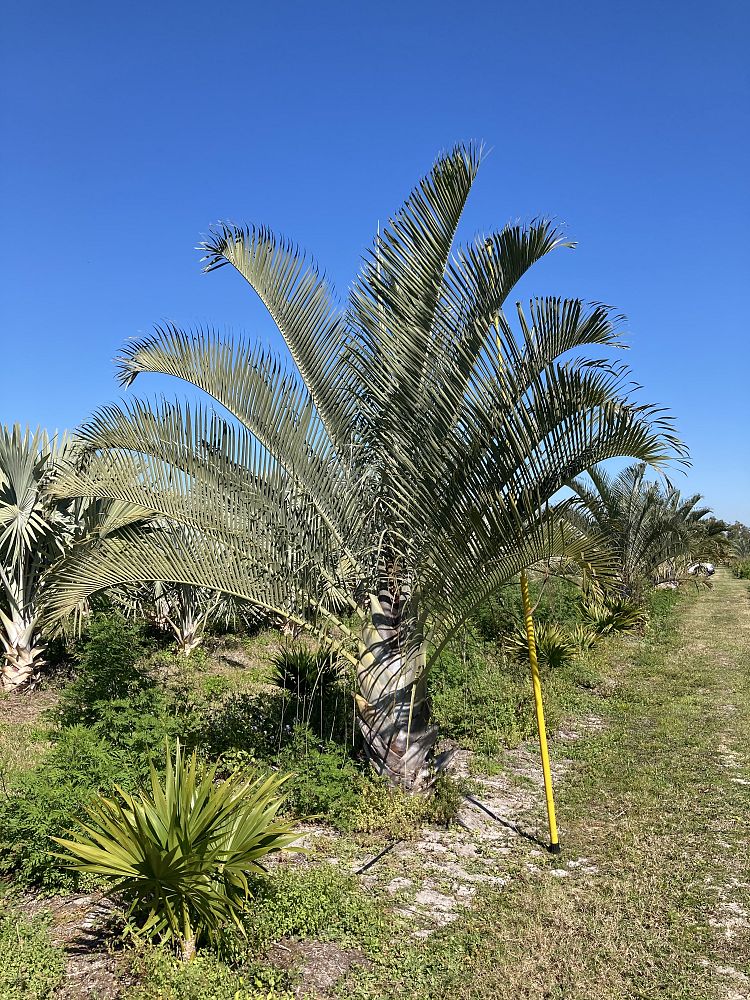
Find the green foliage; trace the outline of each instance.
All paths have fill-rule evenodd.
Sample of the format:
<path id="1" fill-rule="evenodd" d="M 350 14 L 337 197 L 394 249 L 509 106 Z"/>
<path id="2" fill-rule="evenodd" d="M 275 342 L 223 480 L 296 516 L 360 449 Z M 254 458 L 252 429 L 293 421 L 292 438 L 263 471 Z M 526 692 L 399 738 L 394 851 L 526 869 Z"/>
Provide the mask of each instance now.
<path id="1" fill-rule="evenodd" d="M 726 534 L 727 538 L 731 545 L 731 549 L 735 556 L 743 560 L 750 560 L 750 527 L 739 522 L 736 522 L 726 528 Z"/>
<path id="2" fill-rule="evenodd" d="M 0 873 L 12 876 L 16 884 L 37 886 L 47 892 L 72 891 L 79 882 L 78 875 L 65 869 L 59 861 L 49 857 L 50 837 L 64 835 L 85 806 L 92 800 L 98 791 L 111 789 L 117 780 L 123 781 L 123 766 L 121 758 L 93 731 L 83 726 L 73 726 L 62 732 L 57 742 L 34 770 L 17 775 L 12 781 L 6 795 L 0 796 Z"/>
<path id="3" fill-rule="evenodd" d="M 77 723 L 94 724 L 98 719 L 97 707 L 100 703 L 130 698 L 154 687 L 154 681 L 138 665 L 147 648 L 142 625 L 126 619 L 116 612 L 98 612 L 90 619 L 79 657 L 75 680 L 64 690 L 61 701 L 61 724 L 66 725 Z"/>
<path id="4" fill-rule="evenodd" d="M 503 589 L 482 603 L 474 617 L 473 623 L 480 637 L 488 641 L 492 641 L 512 633 L 523 618 L 523 609 L 519 585 L 514 585 Z"/>
<path id="5" fill-rule="evenodd" d="M 0 646 L 3 652 L 0 662 L 0 690 L 17 690 L 31 682 L 44 662 L 44 645 L 39 634 L 40 601 L 53 567 L 63 553 L 70 550 L 80 526 L 74 501 L 53 496 L 50 486 L 59 471 L 71 458 L 75 445 L 69 437 L 50 437 L 39 427 L 35 432 L 16 424 L 0 426 L 0 580 Z"/>
<path id="6" fill-rule="evenodd" d="M 345 827 L 352 832 L 373 833 L 404 840 L 418 836 L 423 826 L 434 823 L 447 826 L 455 816 L 463 798 L 462 786 L 448 774 L 441 774 L 437 778 L 430 795 L 413 796 L 382 779 L 374 777 L 363 783 L 358 796 L 349 812 L 343 819 Z"/>
<path id="7" fill-rule="evenodd" d="M 659 635 L 668 627 L 674 630 L 675 626 L 674 610 L 682 598 L 680 591 L 666 590 L 654 590 L 649 593 L 647 603 L 649 627 L 649 634 Z"/>
<path id="8" fill-rule="evenodd" d="M 219 758 L 222 774 L 250 768 L 274 768 L 291 774 L 285 789 L 287 807 L 298 815 L 320 815 L 338 827 L 355 802 L 364 778 L 362 767 L 353 760 L 351 742 L 327 738 L 319 733 L 322 728 L 328 728 L 330 702 L 326 703 L 322 727 L 314 713 L 307 723 L 299 721 L 283 694 L 265 691 L 261 693 L 232 693 L 196 713 L 191 720 L 190 740 L 209 758 Z M 344 736 L 335 719 L 331 726 L 336 736 Z M 336 691 L 343 702 L 343 692 Z"/>
<path id="9" fill-rule="evenodd" d="M 495 754 L 503 747 L 515 745 L 531 732 L 532 714 L 527 671 L 522 665 L 511 661 L 493 646 L 478 643 L 473 633 L 467 631 L 464 644 L 454 644 L 443 652 L 429 678 L 433 718 L 445 736 L 480 753 Z"/>
<path id="10" fill-rule="evenodd" d="M 302 700 L 324 692 L 336 681 L 338 674 L 336 658 L 330 652 L 323 650 L 311 650 L 305 647 L 287 645 L 280 650 L 272 660 L 275 683 L 298 699 Z"/>
<path id="11" fill-rule="evenodd" d="M 285 711 L 285 719 L 293 719 L 294 724 L 302 724 L 312 727 L 321 738 L 336 739 L 346 743 L 347 734 L 351 732 L 350 699 L 339 682 L 341 674 L 338 658 L 330 649 L 322 648 L 315 650 L 299 645 L 286 645 L 272 658 L 273 680 L 288 695 L 289 707 Z"/>
<path id="12" fill-rule="evenodd" d="M 535 644 L 539 666 L 551 669 L 558 669 L 571 663 L 577 651 L 575 641 L 571 634 L 560 626 L 552 622 L 541 620 L 534 623 Z M 508 637 L 507 642 L 518 658 L 528 663 L 529 656 L 528 649 L 528 640 L 525 627 L 519 626 L 514 634 Z"/>
<path id="13" fill-rule="evenodd" d="M 143 625 L 124 618 L 117 612 L 108 611 L 95 614 L 90 621 L 79 657 L 75 680 L 63 690 L 57 719 L 62 727 L 77 724 L 89 725 L 116 750 L 120 751 L 129 771 L 136 777 L 146 777 L 150 758 L 162 760 L 165 736 L 175 734 L 176 722 L 169 716 L 167 698 L 144 659 L 149 649 Z"/>
<path id="14" fill-rule="evenodd" d="M 293 1000 L 295 995 L 287 989 L 289 975 L 254 963 L 238 970 L 230 968 L 211 953 L 201 953 L 189 964 L 175 959 L 173 954 L 163 948 L 145 947 L 138 955 L 134 968 L 142 980 L 128 995 L 128 1000 Z"/>
<path id="15" fill-rule="evenodd" d="M 580 589 L 569 580 L 555 577 L 536 579 L 532 577 L 529 581 L 530 596 L 533 609 L 535 623 L 554 623 L 560 626 L 572 626 L 576 622 L 580 596 Z M 501 640 L 513 635 L 523 625 L 524 615 L 520 587 L 517 581 L 503 589 L 483 603 L 474 617 L 474 624 L 480 637 L 488 641 Z"/>
<path id="16" fill-rule="evenodd" d="M 577 622 L 570 630 L 569 637 L 577 653 L 581 654 L 590 651 L 600 640 L 600 635 L 591 628 L 582 622 Z"/>
<path id="17" fill-rule="evenodd" d="M 566 512 L 566 518 L 587 536 L 607 538 L 606 544 L 616 559 L 620 586 L 626 594 L 639 596 L 659 580 L 672 579 L 691 562 L 720 558 L 728 547 L 724 523 L 708 517 L 711 509 L 697 506 L 701 495 L 683 497 L 669 482 L 665 486 L 647 479 L 648 466 L 646 462 L 637 462 L 621 470 L 617 477 L 611 477 L 602 467 L 589 467 L 586 476 L 571 480 L 568 484 L 576 495 L 575 504 Z"/>
<path id="18" fill-rule="evenodd" d="M 597 599 L 592 599 L 582 602 L 579 613 L 581 621 L 585 627 L 600 637 L 618 632 L 643 634 L 648 623 L 648 610 L 639 602 L 606 592 Z"/>
<path id="19" fill-rule="evenodd" d="M 738 579 L 750 579 L 750 559 L 743 559 L 732 562 L 730 568 L 734 577 Z"/>
<path id="20" fill-rule="evenodd" d="M 119 801 L 100 796 L 85 809 L 86 821 L 80 821 L 72 839 L 53 838 L 68 852 L 64 859 L 76 870 L 102 876 L 114 881 L 114 890 L 130 903 L 129 912 L 143 934 L 189 946 L 203 936 L 215 937 L 224 924 L 232 922 L 241 927 L 240 917 L 249 899 L 248 875 L 262 872 L 260 858 L 290 845 L 297 837 L 290 824 L 276 819 L 281 803 L 280 789 L 284 779 L 277 776 L 251 782 L 238 775 L 217 783 L 215 766 L 200 774 L 195 753 L 186 760 L 178 741 L 173 762 L 168 754 L 164 786 L 151 766 L 151 790 L 130 795 L 118 788 Z"/>
<path id="21" fill-rule="evenodd" d="M 376 948 L 380 939 L 393 928 L 393 918 L 366 893 L 356 876 L 337 867 L 325 863 L 316 867 L 280 866 L 258 895 L 247 917 L 247 948 L 251 954 L 263 949 L 273 942 L 286 937 L 312 937 L 322 940 L 335 940 L 343 944 Z"/>
<path id="22" fill-rule="evenodd" d="M 278 752 L 283 741 L 289 737 L 292 727 L 284 722 L 284 700 L 280 695 L 267 692 L 231 692 L 216 702 L 211 702 L 195 713 L 191 721 L 190 740 L 192 744 L 201 746 L 206 755 L 213 758 L 242 751 L 246 761 L 257 761 L 268 760 Z"/>
<path id="23" fill-rule="evenodd" d="M 43 917 L 35 917 L 29 920 L 0 900 L 0 997 L 4 1000 L 49 1000 L 63 980 L 65 961 L 64 953 L 50 942 Z"/>
<path id="24" fill-rule="evenodd" d="M 541 558 L 598 556 L 578 530 L 562 523 L 556 498 L 568 480 L 592 464 L 624 453 L 655 464 L 685 452 L 662 410 L 630 399 L 625 369 L 601 358 L 601 349 L 619 343 L 619 317 L 607 306 L 547 296 L 533 299 L 527 311 L 503 309 L 516 284 L 536 262 L 568 241 L 548 220 L 509 225 L 465 246 L 454 245 L 461 216 L 482 159 L 481 145 L 458 145 L 439 157 L 375 240 L 343 309 L 319 270 L 295 245 L 262 227 L 218 226 L 201 245 L 207 272 L 230 264 L 253 287 L 275 321 L 297 367 L 293 374 L 263 346 L 223 339 L 210 330 L 185 331 L 168 324 L 124 348 L 118 374 L 126 386 L 144 372 L 169 372 L 210 395 L 217 406 L 135 403 L 101 408 L 86 425 L 87 463 L 70 471 L 64 486 L 71 496 L 96 497 L 117 494 L 154 512 L 152 523 L 131 525 L 75 552 L 47 595 L 51 618 L 60 618 L 104 586 L 137 584 L 159 571 L 160 578 L 231 594 L 272 614 L 304 616 L 323 634 L 364 597 L 375 625 L 384 613 L 402 650 L 412 649 L 406 671 L 403 657 L 386 657 L 372 629 L 361 631 L 364 653 L 357 672 L 362 729 L 369 756 L 408 788 L 421 784 L 433 746 L 423 681 L 431 660 L 485 597 Z M 408 713 L 412 743 L 409 765 L 392 750 Z M 429 620 L 434 650 L 416 649 L 424 621 Z"/>
<path id="25" fill-rule="evenodd" d="M 370 783 L 363 770 L 352 758 L 346 748 L 334 742 L 320 740 L 310 728 L 305 726 L 295 726 L 289 741 L 275 757 L 275 765 L 283 771 L 292 772 L 285 790 L 289 805 L 297 815 L 320 815 L 336 826 L 347 827 L 349 814 L 357 807 L 362 792 Z"/>

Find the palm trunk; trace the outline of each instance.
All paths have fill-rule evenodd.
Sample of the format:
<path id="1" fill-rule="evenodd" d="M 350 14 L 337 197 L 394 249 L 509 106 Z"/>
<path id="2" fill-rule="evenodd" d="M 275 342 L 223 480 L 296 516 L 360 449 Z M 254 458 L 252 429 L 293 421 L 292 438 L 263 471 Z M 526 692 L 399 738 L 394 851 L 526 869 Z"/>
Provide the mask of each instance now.
<path id="1" fill-rule="evenodd" d="M 409 594 L 402 592 L 394 594 L 385 585 L 377 596 L 370 594 L 371 622 L 363 626 L 359 654 L 357 707 L 359 724 L 368 758 L 377 773 L 385 776 L 392 785 L 410 792 L 426 791 L 434 781 L 434 749 L 438 733 L 431 723 L 426 690 L 426 645 L 413 615 L 408 611 Z"/>
<path id="2" fill-rule="evenodd" d="M 196 953 L 196 942 L 195 935 L 182 940 L 180 948 L 180 957 L 183 963 L 188 963 L 194 960 Z"/>
<path id="3" fill-rule="evenodd" d="M 19 691 L 33 684 L 41 668 L 45 663 L 44 655 L 47 647 L 38 640 L 34 620 L 28 622 L 18 615 L 9 617 L 0 612 L 3 628 L 0 636 L 4 649 L 4 656 L 0 672 L 0 688 L 5 692 Z"/>
<path id="4" fill-rule="evenodd" d="M 177 650 L 178 656 L 187 658 L 202 642 L 202 636 L 196 636 L 193 632 L 189 634 L 178 636 L 177 641 Z"/>

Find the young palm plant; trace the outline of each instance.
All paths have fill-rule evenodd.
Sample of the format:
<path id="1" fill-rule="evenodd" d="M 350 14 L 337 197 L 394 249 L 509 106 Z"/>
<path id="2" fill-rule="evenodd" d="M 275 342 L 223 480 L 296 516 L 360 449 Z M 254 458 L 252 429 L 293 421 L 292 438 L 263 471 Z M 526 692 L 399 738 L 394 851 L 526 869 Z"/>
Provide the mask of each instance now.
<path id="1" fill-rule="evenodd" d="M 57 856 L 67 861 L 72 869 L 105 877 L 112 882 L 111 892 L 129 901 L 128 914 L 140 934 L 178 943 L 184 959 L 191 958 L 201 937 L 215 938 L 228 923 L 243 931 L 242 919 L 250 897 L 249 876 L 265 872 L 260 861 L 270 853 L 288 847 L 298 838 L 290 823 L 276 818 L 282 802 L 281 787 L 286 779 L 276 776 L 250 782 L 236 775 L 221 782 L 215 780 L 216 765 L 201 774 L 194 754 L 186 759 L 178 741 L 173 762 L 168 752 L 164 784 L 151 765 L 151 790 L 132 795 L 118 789 L 118 800 L 99 796 L 87 809 L 87 816 L 69 838 L 52 838 L 67 852 Z"/>
<path id="2" fill-rule="evenodd" d="M 563 519 L 556 496 L 563 485 L 594 462 L 625 454 L 657 465 L 682 451 L 668 418 L 627 398 L 625 367 L 598 356 L 618 344 L 618 320 L 607 307 L 574 299 L 538 298 L 516 308 L 517 334 L 503 309 L 517 282 L 546 255 L 567 243 L 547 220 L 507 227 L 454 247 L 457 228 L 480 164 L 481 151 L 470 144 L 441 156 L 373 243 L 344 311 L 337 306 L 328 283 L 304 254 L 266 229 L 222 225 L 202 244 L 206 272 L 229 265 L 245 278 L 267 307 L 290 351 L 293 367 L 264 348 L 205 329 L 184 331 L 168 325 L 126 347 L 118 363 L 123 386 L 147 371 L 173 375 L 208 393 L 225 414 L 176 402 L 153 405 L 138 400 L 100 410 L 80 432 L 90 452 L 87 466 L 64 483 L 68 494 L 120 497 L 201 533 L 204 544 L 187 546 L 179 529 L 155 542 L 135 527 L 71 558 L 50 599 L 50 615 L 62 616 L 83 597 L 110 584 L 157 578 L 225 591 L 328 637 L 355 637 L 340 650 L 357 668 L 359 723 L 368 755 L 379 772 L 409 790 L 429 784 L 436 731 L 430 721 L 425 675 L 445 644 L 487 597 L 537 560 L 565 554 L 586 563 L 597 547 Z"/>

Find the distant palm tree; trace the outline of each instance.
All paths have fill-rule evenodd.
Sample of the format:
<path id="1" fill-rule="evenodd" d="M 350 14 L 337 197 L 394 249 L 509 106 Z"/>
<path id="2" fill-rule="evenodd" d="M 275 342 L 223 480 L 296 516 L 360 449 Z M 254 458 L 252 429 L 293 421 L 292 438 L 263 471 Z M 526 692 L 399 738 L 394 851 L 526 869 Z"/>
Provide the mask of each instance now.
<path id="1" fill-rule="evenodd" d="M 520 335 L 515 334 L 502 308 L 516 283 L 540 259 L 564 243 L 549 221 L 509 226 L 453 250 L 454 237 L 482 157 L 477 147 L 461 146 L 441 157 L 376 239 L 343 312 L 336 306 L 326 280 L 297 248 L 263 229 L 223 225 L 203 245 L 207 272 L 231 264 L 264 301 L 289 349 L 295 368 L 264 349 L 205 330 L 185 332 L 169 325 L 127 347 L 119 361 L 121 383 L 128 385 L 142 372 L 169 373 L 207 392 L 229 416 L 178 403 L 132 403 L 101 409 L 80 432 L 90 452 L 88 465 L 63 484 L 69 494 L 126 499 L 203 535 L 203 545 L 187 544 L 180 529 L 157 540 L 134 526 L 69 560 L 50 596 L 51 615 L 62 616 L 88 594 L 111 584 L 156 579 L 220 590 L 286 617 L 301 627 L 358 641 L 340 644 L 357 671 L 359 722 L 368 754 L 378 770 L 408 789 L 429 783 L 436 730 L 430 722 L 425 677 L 442 648 L 483 601 L 525 567 L 560 553 L 585 561 L 594 547 L 576 528 L 562 521 L 554 498 L 564 484 L 594 462 L 625 454 L 656 464 L 682 452 L 668 419 L 625 396 L 627 369 L 585 353 L 618 344 L 617 321 L 606 306 L 552 298 L 533 299 L 527 312 L 515 306 Z"/>
<path id="2" fill-rule="evenodd" d="M 644 463 L 636 463 L 627 467 L 614 477 L 601 468 L 588 469 L 588 481 L 581 476 L 570 483 L 578 501 L 567 513 L 568 519 L 581 531 L 607 540 L 617 559 L 619 585 L 624 595 L 638 597 L 645 586 L 651 586 L 662 578 L 673 578 L 691 562 L 715 558 L 726 544 L 723 523 L 709 518 L 710 508 L 697 506 L 702 497 L 698 494 L 683 498 L 678 490 L 669 484 L 665 487 L 646 479 L 647 467 Z"/>
<path id="3" fill-rule="evenodd" d="M 4 652 L 0 673 L 1 687 L 7 691 L 16 690 L 28 684 L 44 664 L 45 645 L 39 633 L 39 601 L 50 567 L 63 553 L 72 540 L 76 518 L 72 501 L 53 499 L 48 490 L 56 464 L 71 452 L 71 439 L 54 439 L 41 429 L 34 431 L 17 425 L 0 427 L 0 639 Z"/>

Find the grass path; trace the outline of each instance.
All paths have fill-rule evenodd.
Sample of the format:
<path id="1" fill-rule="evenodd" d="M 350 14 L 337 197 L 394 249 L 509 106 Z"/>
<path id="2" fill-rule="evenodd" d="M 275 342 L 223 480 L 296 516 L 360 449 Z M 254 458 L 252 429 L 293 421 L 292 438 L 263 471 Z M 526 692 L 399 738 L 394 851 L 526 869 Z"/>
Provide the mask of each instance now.
<path id="1" fill-rule="evenodd" d="M 750 587 L 722 572 L 711 591 L 685 594 L 677 613 L 654 621 L 649 641 L 614 644 L 600 665 L 603 680 L 586 698 L 587 723 L 554 744 L 553 753 L 570 761 L 558 795 L 564 851 L 559 861 L 530 850 L 513 853 L 501 874 L 507 885 L 482 888 L 473 909 L 424 941 L 397 944 L 372 971 L 351 973 L 340 992 L 350 998 L 399 997 L 519 1000 L 746 1000 L 750 991 Z"/>

